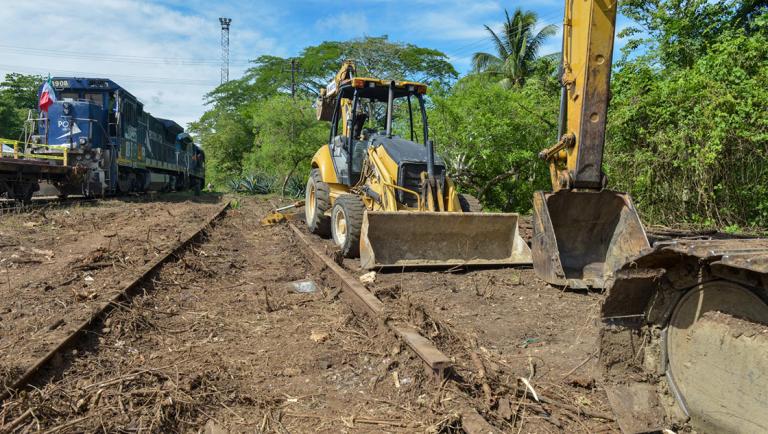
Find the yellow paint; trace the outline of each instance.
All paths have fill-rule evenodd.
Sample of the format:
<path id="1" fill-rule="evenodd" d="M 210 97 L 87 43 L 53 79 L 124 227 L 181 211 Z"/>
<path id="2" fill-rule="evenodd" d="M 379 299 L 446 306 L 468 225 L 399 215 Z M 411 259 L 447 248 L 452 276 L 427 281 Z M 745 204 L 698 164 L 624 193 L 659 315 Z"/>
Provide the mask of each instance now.
<path id="1" fill-rule="evenodd" d="M 319 169 L 323 181 L 329 184 L 338 184 L 338 181 L 334 167 L 330 150 L 330 146 L 326 144 L 317 150 L 311 161 L 311 167 Z"/>
<path id="2" fill-rule="evenodd" d="M 326 143 L 315 154 L 312 159 L 311 167 L 319 169 L 322 181 L 329 185 L 331 206 L 340 195 L 355 191 L 355 187 L 365 185 L 381 198 L 381 202 L 376 202 L 367 195 L 358 193 L 369 211 L 428 211 L 439 211 L 460 212 L 461 208 L 458 199 L 458 194 L 452 181 L 446 176 L 445 191 L 437 191 L 438 198 L 429 205 L 419 192 L 397 185 L 399 167 L 382 146 L 367 149 L 367 156 L 364 165 L 360 183 L 356 186 L 340 185 L 333 163 L 330 146 Z M 334 100 L 340 87 L 350 85 L 359 88 L 371 86 L 388 87 L 392 81 L 366 77 L 355 77 L 355 66 L 353 61 L 345 61 L 334 79 L 335 88 L 328 92 L 321 88 L 321 103 L 327 104 Z M 340 104 L 342 130 L 341 134 L 348 136 L 348 125 L 347 120 L 351 118 L 352 100 L 344 97 Z M 418 204 L 416 208 L 410 208 L 398 202 L 396 198 L 397 191 L 403 191 L 407 194 L 415 196 Z M 407 81 L 396 81 L 395 86 L 399 88 L 414 87 L 417 92 L 423 94 L 427 92 L 427 86 L 422 83 Z"/>
<path id="3" fill-rule="evenodd" d="M 566 134 L 569 143 L 562 142 L 547 151 L 553 189 L 571 188 L 572 175 L 579 169 L 579 153 L 588 150 L 601 153 L 604 142 L 604 129 L 592 143 L 583 143 L 586 130 L 605 123 L 609 90 L 608 77 L 610 73 L 613 50 L 617 4 L 615 0 L 566 0 L 563 30 L 563 40 L 564 72 L 562 77 L 567 89 L 567 102 L 566 107 L 567 117 Z"/>

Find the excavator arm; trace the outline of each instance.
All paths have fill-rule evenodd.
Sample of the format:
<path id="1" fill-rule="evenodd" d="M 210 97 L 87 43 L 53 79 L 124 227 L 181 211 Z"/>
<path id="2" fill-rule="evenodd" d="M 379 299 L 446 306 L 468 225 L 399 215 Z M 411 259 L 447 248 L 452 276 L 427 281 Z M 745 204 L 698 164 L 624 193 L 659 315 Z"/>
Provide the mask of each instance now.
<path id="1" fill-rule="evenodd" d="M 616 0 L 566 0 L 563 33 L 563 51 L 561 109 L 557 144 L 542 151 L 539 156 L 549 162 L 553 192 L 535 192 L 533 200 L 534 205 L 532 251 L 535 271 L 540 278 L 552 284 L 577 288 L 603 288 L 606 280 L 630 257 L 638 254 L 649 246 L 642 224 L 628 194 L 605 190 L 606 180 L 602 167 L 607 112 L 610 95 L 610 80 L 617 5 Z"/>
<path id="2" fill-rule="evenodd" d="M 602 159 L 605 140 L 606 117 L 610 95 L 609 88 L 614 40 L 616 13 L 616 1 L 606 0 L 585 1 L 567 0 L 563 28 L 563 74 L 561 79 L 563 86 L 563 104 L 565 112 L 561 114 L 561 125 L 558 144 L 542 152 L 542 157 L 549 161 L 553 190 L 568 189 L 602 189 L 605 185 L 605 177 L 602 171 Z"/>
<path id="3" fill-rule="evenodd" d="M 534 201 L 532 253 L 535 273 L 549 283 L 579 288 L 602 288 L 606 290 L 600 314 L 604 326 L 600 334 L 600 359 L 604 366 L 603 385 L 623 433 L 659 432 L 666 426 L 689 424 L 698 433 L 768 432 L 768 357 L 768 242 L 764 239 L 697 239 L 656 242 L 652 249 L 629 195 L 604 189 L 607 182 L 602 170 L 617 4 L 616 0 L 566 0 L 563 34 L 563 85 L 558 143 L 539 154 L 549 163 L 553 192 L 535 192 Z"/>

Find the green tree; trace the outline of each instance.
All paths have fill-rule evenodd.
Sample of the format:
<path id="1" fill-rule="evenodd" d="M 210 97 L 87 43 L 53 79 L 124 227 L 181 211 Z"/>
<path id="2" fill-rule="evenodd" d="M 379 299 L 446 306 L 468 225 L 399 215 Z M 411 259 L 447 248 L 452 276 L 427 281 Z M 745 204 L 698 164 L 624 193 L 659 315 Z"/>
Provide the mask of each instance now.
<path id="1" fill-rule="evenodd" d="M 644 217 L 649 222 L 669 224 L 685 222 L 718 226 L 737 225 L 768 226 L 768 95 L 764 84 L 768 81 L 768 32 L 759 29 L 762 18 L 756 17 L 756 28 L 747 32 L 742 26 L 726 27 L 720 35 L 709 34 L 685 46 L 702 50 L 690 60 L 669 55 L 680 52 L 663 46 L 633 60 L 620 62 L 613 79 L 613 92 L 606 157 L 607 172 L 613 186 L 632 192 Z M 669 34 L 664 40 L 675 41 Z"/>
<path id="2" fill-rule="evenodd" d="M 314 97 L 318 95 L 321 87 L 326 87 L 333 78 L 344 60 L 353 58 L 357 62 L 358 74 L 398 80 L 406 79 L 447 85 L 459 76 L 443 52 L 410 44 L 389 41 L 388 36 L 360 38 L 342 42 L 338 41 L 327 41 L 315 46 L 306 47 L 297 57 L 293 59 L 298 69 L 294 76 L 296 92 L 299 96 Z M 279 93 L 289 93 L 291 88 L 291 59 L 268 55 L 264 55 L 254 60 L 252 67 L 247 70 L 241 78 L 223 84 L 206 95 L 208 102 L 233 108 L 244 105 L 251 101 L 268 98 Z"/>
<path id="3" fill-rule="evenodd" d="M 293 143 L 293 139 L 303 140 L 301 130 L 314 122 L 306 134 L 314 134 L 318 129 L 309 101 L 317 96 L 321 87 L 325 87 L 337 72 L 343 60 L 353 58 L 358 61 L 358 72 L 361 76 L 370 74 L 393 79 L 408 78 L 448 86 L 458 75 L 444 53 L 410 44 L 394 42 L 384 36 L 362 38 L 344 42 L 328 41 L 306 48 L 294 59 L 299 71 L 295 74 L 296 102 L 281 108 L 278 103 L 284 102 L 291 89 L 291 59 L 268 55 L 258 57 L 242 77 L 221 85 L 206 95 L 206 103 L 212 107 L 197 121 L 189 126 L 208 154 L 208 177 L 218 184 L 229 178 L 240 175 L 245 171 L 268 171 L 273 175 L 284 176 L 303 161 L 306 152 L 293 155 L 294 146 L 309 146 L 309 140 L 300 145 Z M 313 152 L 322 144 L 324 138 L 319 138 L 310 145 Z M 281 128 L 267 128 L 264 119 L 280 124 Z M 286 123 L 298 122 L 293 130 L 298 136 L 293 136 Z M 266 115 L 265 106 L 274 111 L 274 117 Z M 267 138 L 262 131 L 269 131 L 273 136 Z M 301 116 L 295 114 L 298 106 Z M 322 128 L 327 132 L 327 124 Z"/>
<path id="4" fill-rule="evenodd" d="M 652 52 L 652 58 L 646 61 L 656 61 L 664 67 L 672 66 L 691 67 L 698 57 L 706 54 L 710 44 L 726 31 L 739 29 L 747 33 L 751 33 L 760 29 L 758 21 L 768 10 L 768 6 L 765 1 L 757 0 L 627 0 L 620 3 L 621 12 L 639 25 L 624 29 L 622 36 L 643 36 L 631 39 L 626 46 L 625 53 L 629 53 L 642 46 L 646 50 Z"/>
<path id="5" fill-rule="evenodd" d="M 327 137 L 329 124 L 317 120 L 311 99 L 295 99 L 285 95 L 276 95 L 254 106 L 252 120 L 255 133 L 254 146 L 246 158 L 245 171 L 256 172 L 266 172 L 282 176 L 282 192 L 284 195 L 286 185 L 300 167 L 308 167 L 312 156 Z M 309 170 L 303 170 L 302 175 Z"/>
<path id="6" fill-rule="evenodd" d="M 522 85 L 531 72 L 533 64 L 538 57 L 538 51 L 545 40 L 556 33 L 558 27 L 552 24 L 545 26 L 537 32 L 536 28 L 538 20 L 536 13 L 517 8 L 512 16 L 505 10 L 505 20 L 501 36 L 488 26 L 484 25 L 496 48 L 496 54 L 480 52 L 474 54 L 472 60 L 473 68 L 475 72 L 488 74 L 499 79 L 501 84 L 508 88 L 515 85 Z"/>
<path id="7" fill-rule="evenodd" d="M 206 154 L 206 178 L 218 186 L 223 185 L 228 179 L 239 176 L 243 171 L 243 164 L 245 156 L 251 149 L 254 137 L 250 121 L 245 114 L 237 111 L 215 108 L 205 113 L 199 121 L 191 123 L 188 127 L 189 131 L 196 136 L 196 141 L 201 143 Z"/>
<path id="8" fill-rule="evenodd" d="M 432 96 L 433 107 L 429 112 L 432 137 L 440 154 L 445 158 L 451 175 L 464 191 L 475 195 L 489 208 L 507 211 L 529 212 L 531 207 L 531 196 L 534 190 L 548 188 L 548 173 L 546 165 L 536 157 L 540 150 L 553 142 L 556 135 L 556 125 L 548 120 L 557 119 L 558 100 L 557 93 L 550 92 L 537 80 L 529 80 L 524 86 L 508 89 L 481 76 L 471 75 L 460 80 L 447 95 Z"/>
<path id="9" fill-rule="evenodd" d="M 11 73 L 6 75 L 4 79 L 0 84 L 0 137 L 11 139 L 20 139 L 23 134 L 24 124 L 29 110 L 37 108 L 37 92 L 44 79 L 40 76 L 34 75 L 27 75 L 16 73 Z"/>

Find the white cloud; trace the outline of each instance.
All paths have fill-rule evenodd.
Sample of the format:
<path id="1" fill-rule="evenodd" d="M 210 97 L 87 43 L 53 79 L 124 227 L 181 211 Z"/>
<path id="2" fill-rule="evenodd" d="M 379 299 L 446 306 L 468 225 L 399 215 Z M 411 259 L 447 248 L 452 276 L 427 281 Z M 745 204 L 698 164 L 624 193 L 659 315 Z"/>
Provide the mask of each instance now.
<path id="1" fill-rule="evenodd" d="M 209 3 L 184 2 L 185 6 L 179 9 L 158 3 L 135 0 L 113 0 L 103 1 L 71 0 L 65 3 L 49 0 L 32 2 L 17 1 L 0 9 L 0 20 L 3 24 L 4 37 L 0 45 L 0 74 L 19 72 L 68 76 L 97 76 L 111 78 L 141 100 L 146 110 L 159 117 L 170 118 L 183 125 L 198 118 L 205 109 L 201 97 L 219 83 L 220 31 L 217 15 L 234 11 L 212 7 Z M 238 77 L 247 66 L 245 59 L 254 58 L 261 54 L 281 51 L 275 39 L 266 37 L 257 30 L 247 28 L 237 14 L 233 14 L 230 77 Z M 34 25 L 30 25 L 30 17 L 34 17 Z"/>
<path id="2" fill-rule="evenodd" d="M 362 12 L 353 13 L 343 12 L 342 13 L 326 15 L 316 21 L 315 26 L 322 31 L 333 31 L 337 36 L 337 38 L 343 38 L 349 36 L 354 37 L 367 34 L 369 29 L 369 24 L 367 15 Z"/>

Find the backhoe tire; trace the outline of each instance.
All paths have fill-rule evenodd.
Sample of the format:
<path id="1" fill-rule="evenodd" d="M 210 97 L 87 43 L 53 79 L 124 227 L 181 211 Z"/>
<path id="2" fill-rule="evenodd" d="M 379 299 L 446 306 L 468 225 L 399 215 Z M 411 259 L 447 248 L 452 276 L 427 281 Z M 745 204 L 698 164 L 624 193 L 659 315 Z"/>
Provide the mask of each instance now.
<path id="1" fill-rule="evenodd" d="M 481 202 L 472 195 L 464 194 L 459 194 L 458 197 L 462 212 L 482 212 L 482 206 Z"/>
<path id="2" fill-rule="evenodd" d="M 359 256 L 359 252 L 361 231 L 365 207 L 362 201 L 358 196 L 351 194 L 345 194 L 338 197 L 334 204 L 331 215 L 331 231 L 334 242 L 340 249 L 343 256 L 349 258 L 354 258 Z"/>
<path id="3" fill-rule="evenodd" d="M 330 237 L 331 233 L 330 228 L 330 217 L 326 216 L 325 212 L 331 208 L 330 195 L 330 189 L 327 183 L 323 182 L 319 169 L 312 169 L 307 184 L 305 195 L 305 217 L 306 223 L 310 232 L 321 237 L 326 238 Z"/>

